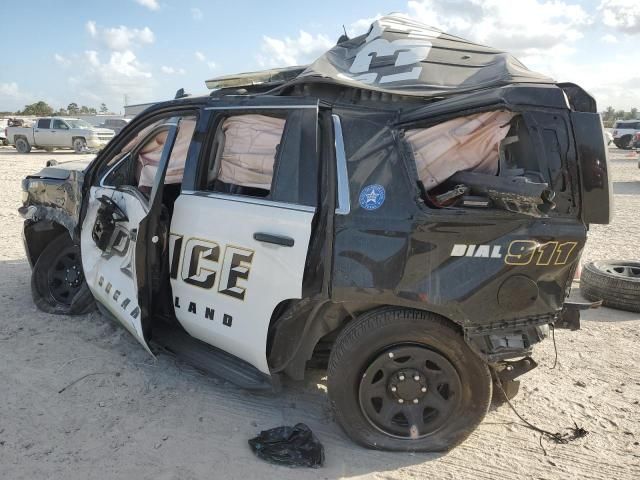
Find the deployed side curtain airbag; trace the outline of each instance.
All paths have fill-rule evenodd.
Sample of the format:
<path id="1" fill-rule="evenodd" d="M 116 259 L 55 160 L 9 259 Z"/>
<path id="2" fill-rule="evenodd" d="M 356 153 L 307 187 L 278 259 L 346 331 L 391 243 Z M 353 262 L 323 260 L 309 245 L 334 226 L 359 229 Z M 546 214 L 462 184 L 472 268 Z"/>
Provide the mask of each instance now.
<path id="1" fill-rule="evenodd" d="M 233 116 L 227 118 L 222 125 L 225 137 L 218 180 L 235 185 L 270 190 L 272 181 L 274 164 L 277 148 L 281 140 L 285 124 L 284 119 L 255 114 Z"/>
<path id="2" fill-rule="evenodd" d="M 196 125 L 196 119 L 192 117 L 186 117 L 181 120 L 177 136 L 168 163 L 164 184 L 178 184 L 182 182 L 188 150 Z M 161 132 L 139 152 L 138 162 L 140 166 L 140 172 L 139 187 L 152 187 L 167 136 L 167 132 Z"/>
<path id="3" fill-rule="evenodd" d="M 509 123 L 515 114 L 510 112 L 494 111 L 457 118 L 428 128 L 406 130 L 405 137 L 412 149 L 418 172 L 418 176 L 428 190 L 440 184 L 459 171 L 470 171 L 493 175 L 498 174 L 499 156 L 499 145 L 509 131 Z"/>

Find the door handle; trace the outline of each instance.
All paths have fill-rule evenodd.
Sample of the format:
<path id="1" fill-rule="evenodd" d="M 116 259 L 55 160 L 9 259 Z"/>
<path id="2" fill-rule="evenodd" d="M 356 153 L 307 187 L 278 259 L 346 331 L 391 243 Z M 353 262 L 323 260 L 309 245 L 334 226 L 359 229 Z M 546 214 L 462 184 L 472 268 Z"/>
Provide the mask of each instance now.
<path id="1" fill-rule="evenodd" d="M 261 242 L 274 244 L 284 246 L 290 247 L 294 246 L 294 239 L 289 237 L 279 235 L 267 234 L 269 233 L 256 232 L 253 236 L 254 239 Z"/>

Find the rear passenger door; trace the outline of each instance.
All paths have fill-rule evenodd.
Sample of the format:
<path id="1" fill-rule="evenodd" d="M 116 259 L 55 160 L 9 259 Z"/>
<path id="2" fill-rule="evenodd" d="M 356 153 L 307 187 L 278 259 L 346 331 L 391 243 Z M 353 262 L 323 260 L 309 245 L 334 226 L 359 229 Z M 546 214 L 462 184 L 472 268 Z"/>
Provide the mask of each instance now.
<path id="1" fill-rule="evenodd" d="M 192 185 L 185 183 L 181 194 L 175 203 L 170 232 L 170 278 L 176 317 L 189 334 L 250 363 L 264 373 L 269 373 L 266 355 L 268 327 L 275 307 L 285 300 L 302 298 L 302 282 L 318 195 L 318 184 L 317 103 L 306 101 L 293 105 L 253 105 L 210 108 L 212 114 L 209 134 Z"/>

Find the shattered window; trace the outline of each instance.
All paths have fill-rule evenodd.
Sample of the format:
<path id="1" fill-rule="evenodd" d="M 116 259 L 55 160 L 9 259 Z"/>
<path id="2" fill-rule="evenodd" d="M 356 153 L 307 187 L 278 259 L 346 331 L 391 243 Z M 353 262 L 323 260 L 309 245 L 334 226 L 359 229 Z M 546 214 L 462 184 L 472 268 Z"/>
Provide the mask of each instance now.
<path id="1" fill-rule="evenodd" d="M 441 184 L 458 171 L 470 171 L 492 175 L 497 175 L 499 164 L 499 144 L 507 136 L 510 122 L 514 115 L 510 112 L 495 111 L 456 118 L 428 128 L 406 130 L 405 138 L 411 146 L 416 163 L 419 178 L 428 190 Z"/>

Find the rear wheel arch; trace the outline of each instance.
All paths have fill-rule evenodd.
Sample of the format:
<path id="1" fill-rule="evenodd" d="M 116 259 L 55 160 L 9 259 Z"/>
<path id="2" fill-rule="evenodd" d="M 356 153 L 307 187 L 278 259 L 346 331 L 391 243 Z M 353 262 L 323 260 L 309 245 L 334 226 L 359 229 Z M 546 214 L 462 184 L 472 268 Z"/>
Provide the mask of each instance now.
<path id="1" fill-rule="evenodd" d="M 317 348 L 324 342 L 329 344 L 329 349 L 333 348 L 333 340 L 350 324 L 366 315 L 370 315 L 391 310 L 403 310 L 416 311 L 436 315 L 459 333 L 463 333 L 461 326 L 453 320 L 442 315 L 434 309 L 409 307 L 400 305 L 382 304 L 340 303 L 325 301 L 312 304 L 312 311 L 308 310 L 303 314 L 307 315 L 307 321 L 303 322 L 301 316 L 294 317 L 291 322 L 278 325 L 277 319 L 273 326 L 273 330 L 270 336 L 270 348 L 269 363 L 274 367 L 276 372 L 282 371 L 295 380 L 303 380 L 307 362 L 313 358 L 318 353 Z M 299 338 L 298 342 L 291 341 Z"/>

